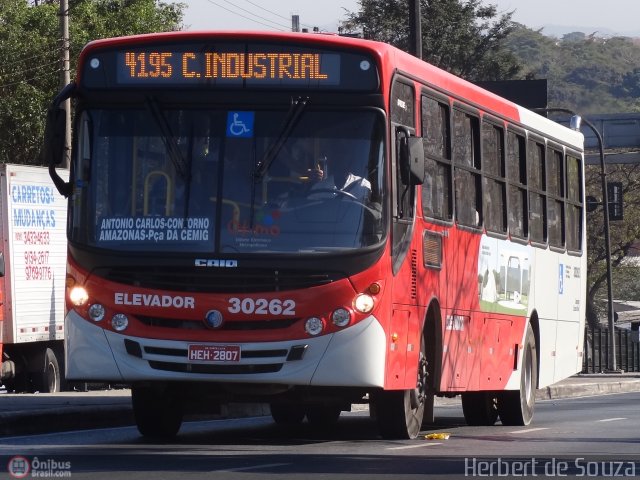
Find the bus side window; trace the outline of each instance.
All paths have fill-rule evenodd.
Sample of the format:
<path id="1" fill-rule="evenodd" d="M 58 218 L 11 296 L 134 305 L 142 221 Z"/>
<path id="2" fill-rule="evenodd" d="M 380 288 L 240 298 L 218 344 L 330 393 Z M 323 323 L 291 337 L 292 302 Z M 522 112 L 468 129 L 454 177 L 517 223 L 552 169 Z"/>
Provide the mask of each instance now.
<path id="1" fill-rule="evenodd" d="M 545 181 L 545 149 L 543 144 L 530 139 L 527 143 L 527 176 L 529 188 L 529 215 L 530 237 L 530 241 L 540 244 L 545 244 L 547 240 L 547 216 L 546 203 L 547 199 L 545 193 L 546 188 Z"/>
<path id="2" fill-rule="evenodd" d="M 549 244 L 556 247 L 563 248 L 565 240 L 564 236 L 565 224 L 564 199 L 565 194 L 563 152 L 552 148 L 547 148 L 547 204 L 548 236 Z"/>
<path id="3" fill-rule="evenodd" d="M 425 179 L 422 189 L 422 205 L 425 216 L 443 220 L 452 220 L 452 184 L 451 145 L 450 112 L 449 105 L 422 95 L 421 107 L 422 121 L 422 133 L 425 156 Z"/>
<path id="4" fill-rule="evenodd" d="M 455 211 L 457 220 L 459 224 L 472 227 L 480 227 L 483 221 L 481 183 L 479 133 L 479 118 L 459 110 L 454 110 L 453 122 L 454 128 L 453 156 L 455 168 L 454 178 L 455 186 Z"/>
<path id="5" fill-rule="evenodd" d="M 482 154 L 484 202 L 483 209 L 485 217 L 485 226 L 488 231 L 503 234 L 507 233 L 506 204 L 505 165 L 504 146 L 504 132 L 502 128 L 483 120 L 482 129 Z"/>
<path id="6" fill-rule="evenodd" d="M 507 133 L 507 172 L 509 184 L 508 191 L 508 224 L 509 234 L 513 237 L 522 239 L 526 239 L 528 235 L 528 204 L 527 187 L 525 139 L 524 136 L 511 131 Z"/>
<path id="7" fill-rule="evenodd" d="M 567 249 L 573 251 L 578 251 L 582 250 L 581 240 L 582 238 L 582 218 L 583 214 L 582 195 L 582 170 L 580 157 L 569 154 L 566 157 L 567 194 L 566 199 L 567 207 L 566 237 Z"/>

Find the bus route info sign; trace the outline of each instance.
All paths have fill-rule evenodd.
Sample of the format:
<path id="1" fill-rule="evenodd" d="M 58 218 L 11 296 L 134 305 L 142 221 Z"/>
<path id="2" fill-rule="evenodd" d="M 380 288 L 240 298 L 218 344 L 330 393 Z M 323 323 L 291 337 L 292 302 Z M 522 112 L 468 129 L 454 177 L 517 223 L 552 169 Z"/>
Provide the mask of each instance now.
<path id="1" fill-rule="evenodd" d="M 205 217 L 105 217 L 99 220 L 96 235 L 98 243 L 107 243 L 111 242 L 142 243 L 185 242 L 205 242 L 211 240 L 211 220 Z"/>

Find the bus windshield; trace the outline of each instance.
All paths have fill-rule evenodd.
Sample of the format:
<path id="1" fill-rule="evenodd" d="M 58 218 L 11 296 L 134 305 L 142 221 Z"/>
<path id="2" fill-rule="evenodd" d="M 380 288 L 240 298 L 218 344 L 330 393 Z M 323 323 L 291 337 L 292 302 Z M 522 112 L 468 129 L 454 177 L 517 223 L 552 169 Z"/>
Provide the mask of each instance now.
<path id="1" fill-rule="evenodd" d="M 226 253 L 326 253 L 373 246 L 384 240 L 386 224 L 384 189 L 384 122 L 382 114 L 375 109 L 320 111 L 309 108 L 297 111 L 295 117 L 285 110 L 205 110 L 168 108 L 150 102 L 143 107 L 122 109 L 84 109 L 79 116 L 79 147 L 75 152 L 74 199 L 71 203 L 70 238 L 74 242 L 104 249 L 123 251 L 207 252 Z"/>

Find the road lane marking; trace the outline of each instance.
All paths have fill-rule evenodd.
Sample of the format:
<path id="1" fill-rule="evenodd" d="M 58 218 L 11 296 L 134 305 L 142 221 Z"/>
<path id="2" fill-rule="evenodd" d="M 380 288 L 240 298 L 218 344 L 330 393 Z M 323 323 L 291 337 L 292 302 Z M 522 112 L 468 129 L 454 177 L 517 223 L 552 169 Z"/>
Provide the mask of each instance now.
<path id="1" fill-rule="evenodd" d="M 548 430 L 550 428 L 544 427 L 539 427 L 537 428 L 533 428 L 515 431 L 510 432 L 508 433 L 515 434 L 528 433 L 538 431 Z"/>
<path id="2" fill-rule="evenodd" d="M 388 447 L 387 450 L 401 450 L 406 449 L 421 448 L 427 446 L 431 446 L 442 445 L 442 443 L 441 442 L 437 443 L 433 443 L 429 442 L 431 443 L 423 443 L 415 445 L 402 446 L 398 447 Z"/>
<path id="3" fill-rule="evenodd" d="M 269 468 L 285 466 L 292 465 L 291 463 L 274 463 L 270 464 L 265 464 L 250 466 L 233 468 L 217 470 L 212 471 L 212 473 L 227 472 L 233 472 L 253 470 Z"/>
<path id="4" fill-rule="evenodd" d="M 598 422 L 607 422 L 623 420 L 627 420 L 627 418 L 623 417 L 614 417 L 616 418 L 611 418 L 598 420 Z"/>

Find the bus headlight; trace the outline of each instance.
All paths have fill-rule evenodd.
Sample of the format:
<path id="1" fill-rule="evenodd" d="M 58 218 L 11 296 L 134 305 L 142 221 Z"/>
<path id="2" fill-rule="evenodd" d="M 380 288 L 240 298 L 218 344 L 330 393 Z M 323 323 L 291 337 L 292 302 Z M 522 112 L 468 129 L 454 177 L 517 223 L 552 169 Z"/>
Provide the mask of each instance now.
<path id="1" fill-rule="evenodd" d="M 88 313 L 90 318 L 90 319 L 94 321 L 95 322 L 99 322 L 104 318 L 105 314 L 105 309 L 103 305 L 99 304 L 94 304 L 89 307 Z"/>
<path id="2" fill-rule="evenodd" d="M 367 294 L 359 294 L 354 300 L 353 305 L 356 310 L 360 313 L 368 313 L 372 311 L 374 307 L 374 298 Z"/>
<path id="3" fill-rule="evenodd" d="M 320 318 L 316 317 L 309 317 L 305 322 L 305 330 L 308 334 L 312 336 L 316 336 L 323 332 L 324 326 L 323 322 Z"/>
<path id="4" fill-rule="evenodd" d="M 351 314 L 347 309 L 343 308 L 338 308 L 332 313 L 331 317 L 333 324 L 339 327 L 345 327 L 350 323 L 351 319 Z"/>
<path id="5" fill-rule="evenodd" d="M 125 330 L 128 326 L 128 317 L 124 314 L 119 313 L 121 314 L 116 314 L 112 317 L 111 324 L 115 331 L 121 332 Z"/>
<path id="6" fill-rule="evenodd" d="M 81 306 L 85 304 L 89 298 L 88 293 L 84 287 L 80 286 L 74 286 L 69 292 L 69 299 L 73 305 L 77 306 Z"/>

